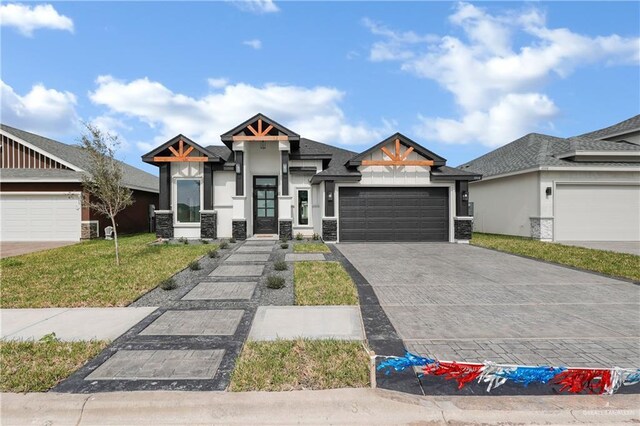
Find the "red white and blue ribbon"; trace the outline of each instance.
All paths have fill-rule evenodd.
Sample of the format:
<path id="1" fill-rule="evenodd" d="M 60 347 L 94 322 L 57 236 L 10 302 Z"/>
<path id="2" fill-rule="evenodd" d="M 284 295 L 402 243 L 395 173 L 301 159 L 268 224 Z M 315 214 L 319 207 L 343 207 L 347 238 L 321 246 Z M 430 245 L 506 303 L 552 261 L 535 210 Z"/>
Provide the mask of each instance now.
<path id="1" fill-rule="evenodd" d="M 393 371 L 401 371 L 407 368 L 420 367 L 423 375 L 443 376 L 446 380 L 455 380 L 458 384 L 458 389 L 462 389 L 467 384 L 475 381 L 487 384 L 487 391 L 498 387 L 508 381 L 526 386 L 532 383 L 536 383 L 558 385 L 560 392 L 580 393 L 586 391 L 590 393 L 611 395 L 621 387 L 640 383 L 640 369 L 626 369 L 617 367 L 605 369 L 556 367 L 546 366 L 533 366 L 498 364 L 487 361 L 483 363 L 463 363 L 451 361 L 443 361 L 422 357 L 406 352 L 405 357 L 378 356 L 385 359 L 378 365 L 377 370 L 384 370 L 388 375 Z"/>

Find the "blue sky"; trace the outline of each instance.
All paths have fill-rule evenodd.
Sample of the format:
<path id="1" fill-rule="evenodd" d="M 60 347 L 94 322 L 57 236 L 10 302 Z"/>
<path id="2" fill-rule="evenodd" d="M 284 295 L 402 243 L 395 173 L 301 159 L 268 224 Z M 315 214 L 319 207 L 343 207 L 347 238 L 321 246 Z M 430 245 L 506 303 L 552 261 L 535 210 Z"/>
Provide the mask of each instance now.
<path id="1" fill-rule="evenodd" d="M 459 165 L 531 131 L 567 137 L 610 125 L 639 113 L 640 105 L 640 6 L 639 2 L 477 3 L 435 2 L 257 2 L 95 2 L 5 3 L 1 6 L 2 122 L 73 144 L 82 132 L 81 121 L 90 121 L 122 138 L 121 159 L 152 172 L 157 170 L 140 162 L 140 155 L 180 132 L 204 145 L 220 144 L 219 135 L 257 112 L 263 112 L 305 137 L 361 151 L 398 130 L 448 159 L 450 165 Z"/>

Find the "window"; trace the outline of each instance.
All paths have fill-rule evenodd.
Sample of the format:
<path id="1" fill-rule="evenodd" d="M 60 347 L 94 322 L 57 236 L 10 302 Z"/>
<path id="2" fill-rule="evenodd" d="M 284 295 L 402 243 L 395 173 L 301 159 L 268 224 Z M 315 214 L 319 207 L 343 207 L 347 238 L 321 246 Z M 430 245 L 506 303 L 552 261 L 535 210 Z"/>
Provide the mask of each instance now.
<path id="1" fill-rule="evenodd" d="M 298 225 L 308 225 L 309 205 L 309 190 L 298 190 Z"/>
<path id="2" fill-rule="evenodd" d="M 177 195 L 177 222 L 184 223 L 196 223 L 200 222 L 200 180 L 182 179 L 176 181 Z"/>

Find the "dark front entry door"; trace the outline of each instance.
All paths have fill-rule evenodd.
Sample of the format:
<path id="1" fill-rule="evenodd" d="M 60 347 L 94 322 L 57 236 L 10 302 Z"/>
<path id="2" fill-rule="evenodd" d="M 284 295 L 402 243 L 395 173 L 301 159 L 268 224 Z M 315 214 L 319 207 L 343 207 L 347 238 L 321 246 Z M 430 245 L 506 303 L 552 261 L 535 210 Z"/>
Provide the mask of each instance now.
<path id="1" fill-rule="evenodd" d="M 254 228 L 254 234 L 276 234 L 278 231 L 277 196 L 277 187 L 278 189 L 277 177 L 273 176 L 254 176 L 253 194 Z"/>

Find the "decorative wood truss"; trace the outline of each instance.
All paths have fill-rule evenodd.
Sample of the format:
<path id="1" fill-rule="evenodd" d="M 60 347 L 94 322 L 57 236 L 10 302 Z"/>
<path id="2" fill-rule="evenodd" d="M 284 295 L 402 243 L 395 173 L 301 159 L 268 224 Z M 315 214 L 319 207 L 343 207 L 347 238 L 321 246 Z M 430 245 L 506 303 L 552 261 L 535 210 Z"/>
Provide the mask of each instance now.
<path id="1" fill-rule="evenodd" d="M 362 166 L 433 166 L 435 161 L 429 160 L 407 160 L 408 156 L 414 149 L 413 147 L 409 147 L 401 154 L 401 145 L 400 141 L 397 137 L 395 140 L 395 153 L 391 153 L 386 147 L 381 147 L 381 150 L 390 160 L 362 160 Z"/>
<path id="2" fill-rule="evenodd" d="M 273 125 L 270 125 L 263 130 L 263 122 L 261 118 L 258 118 L 257 127 L 259 128 L 256 130 L 251 123 L 246 127 L 253 135 L 234 135 L 233 138 L 234 141 L 287 141 L 289 136 L 283 135 L 267 135 L 273 129 Z"/>
<path id="3" fill-rule="evenodd" d="M 190 146 L 185 150 L 184 142 L 183 139 L 179 139 L 178 150 L 176 150 L 173 146 L 169 146 L 168 148 L 174 156 L 155 156 L 152 161 L 159 162 L 208 162 L 208 156 L 188 156 L 194 150 L 194 146 Z"/>

